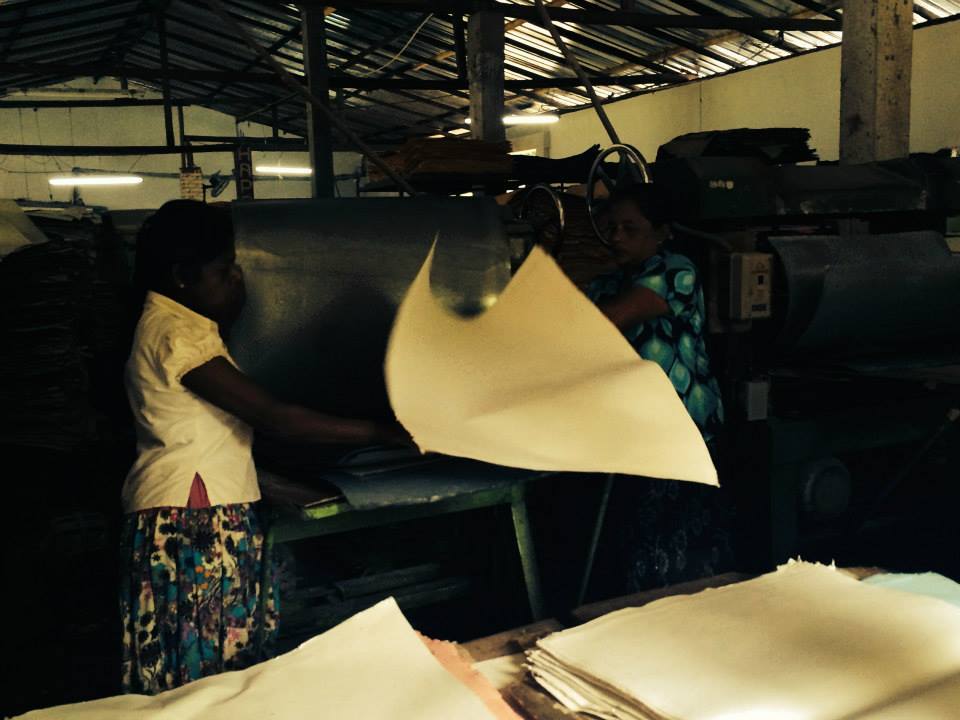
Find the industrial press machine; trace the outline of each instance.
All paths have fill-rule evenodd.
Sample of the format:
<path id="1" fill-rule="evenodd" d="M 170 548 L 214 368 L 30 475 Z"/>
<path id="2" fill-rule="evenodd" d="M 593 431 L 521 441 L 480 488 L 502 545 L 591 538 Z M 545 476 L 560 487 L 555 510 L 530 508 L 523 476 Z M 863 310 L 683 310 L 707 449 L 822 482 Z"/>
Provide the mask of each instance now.
<path id="1" fill-rule="evenodd" d="M 960 159 L 924 156 L 857 166 L 775 164 L 758 157 L 661 157 L 649 172 L 673 200 L 674 249 L 689 256 L 700 268 L 707 304 L 711 356 L 725 395 L 727 434 L 723 444 L 721 478 L 737 499 L 743 562 L 761 569 L 793 555 L 848 562 L 881 562 L 894 568 L 907 552 L 924 552 L 950 534 L 947 517 L 958 492 L 949 480 L 957 459 L 954 422 L 960 414 L 960 262 L 948 231 L 960 211 Z M 464 315 L 484 311 L 506 285 L 524 253 L 523 224 L 490 198 L 421 197 L 262 201 L 234 204 L 238 259 L 246 269 L 250 303 L 230 342 L 237 362 L 273 392 L 331 412 L 357 416 L 390 417 L 381 368 L 395 307 L 436 240 L 433 288 L 441 302 Z M 933 540 L 897 544 L 902 555 L 883 553 L 874 538 L 918 527 L 916 516 L 925 512 Z M 633 164 L 629 149 L 610 148 L 596 165 L 615 177 L 621 163 Z M 334 455 L 309 458 L 306 464 L 332 463 Z"/>
<path id="2" fill-rule="evenodd" d="M 675 247 L 698 263 L 704 280 L 713 364 L 724 389 L 728 412 L 723 475 L 737 496 L 745 556 L 761 568 L 801 553 L 812 559 L 905 566 L 928 562 L 955 573 L 960 562 L 954 519 L 960 497 L 955 480 L 958 459 L 955 422 L 960 414 L 960 261 L 955 235 L 960 207 L 960 159 L 928 155 L 853 166 L 774 164 L 758 157 L 698 156 L 695 152 L 685 157 L 659 157 L 652 175 L 671 197 Z"/>

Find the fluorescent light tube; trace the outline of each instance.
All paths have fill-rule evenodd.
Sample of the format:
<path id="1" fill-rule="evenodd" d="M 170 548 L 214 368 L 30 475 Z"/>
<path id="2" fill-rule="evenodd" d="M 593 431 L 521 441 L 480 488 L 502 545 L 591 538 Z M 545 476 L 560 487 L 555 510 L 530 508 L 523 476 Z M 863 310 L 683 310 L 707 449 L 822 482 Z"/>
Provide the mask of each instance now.
<path id="1" fill-rule="evenodd" d="M 312 175 L 312 168 L 308 167 L 280 166 L 274 166 L 260 165 L 255 167 L 255 173 L 264 175 L 293 176 L 307 176 Z"/>
<path id="2" fill-rule="evenodd" d="M 502 120 L 505 125 L 527 125 L 552 124 L 559 121 L 559 115 L 551 114 L 511 114 L 503 116 Z M 465 118 L 465 124 L 471 124 L 471 118 Z"/>
<path id="3" fill-rule="evenodd" d="M 78 175 L 74 176 L 54 177 L 49 179 L 50 186 L 96 186 L 119 185 L 136 185 L 143 182 L 143 178 L 138 176 L 130 175 Z"/>
<path id="4" fill-rule="evenodd" d="M 559 121 L 559 116 L 554 114 L 511 114 L 504 116 L 503 121 L 505 125 L 523 125 L 546 124 L 552 124 Z"/>

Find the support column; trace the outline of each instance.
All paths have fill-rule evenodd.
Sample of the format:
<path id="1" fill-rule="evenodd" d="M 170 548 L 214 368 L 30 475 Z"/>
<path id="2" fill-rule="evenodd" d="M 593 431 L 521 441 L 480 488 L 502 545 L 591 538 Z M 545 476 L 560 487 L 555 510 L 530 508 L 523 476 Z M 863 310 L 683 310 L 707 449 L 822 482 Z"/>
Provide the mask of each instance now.
<path id="1" fill-rule="evenodd" d="M 324 13 L 322 6 L 311 7 L 305 4 L 301 10 L 304 65 L 309 90 L 316 97 L 328 104 L 329 90 Z M 325 116 L 308 102 L 306 107 L 309 153 L 311 165 L 313 172 L 311 181 L 313 198 L 334 197 L 333 147 L 331 127 Z"/>
<path id="2" fill-rule="evenodd" d="M 471 138 L 495 142 L 505 140 L 506 136 L 503 122 L 504 104 L 504 16 L 500 12 L 484 10 L 469 15 L 467 31 L 467 66 L 470 102 Z"/>
<path id="3" fill-rule="evenodd" d="M 457 67 L 458 80 L 467 80 L 467 63 L 466 32 L 462 14 L 458 13 L 454 13 L 451 17 L 455 48 L 455 55 Z"/>
<path id="4" fill-rule="evenodd" d="M 165 19 L 163 15 L 158 13 L 155 19 L 157 27 L 160 58 L 162 74 L 161 82 L 164 118 L 166 143 L 168 147 L 173 147 L 175 143 L 172 108 L 170 82 L 168 72 L 169 68 Z"/>
<path id="5" fill-rule="evenodd" d="M 909 155 L 910 96 L 913 26 L 913 0 L 843 0 L 843 31 L 841 63 L 840 160 L 842 164 L 853 164 L 902 157 Z"/>

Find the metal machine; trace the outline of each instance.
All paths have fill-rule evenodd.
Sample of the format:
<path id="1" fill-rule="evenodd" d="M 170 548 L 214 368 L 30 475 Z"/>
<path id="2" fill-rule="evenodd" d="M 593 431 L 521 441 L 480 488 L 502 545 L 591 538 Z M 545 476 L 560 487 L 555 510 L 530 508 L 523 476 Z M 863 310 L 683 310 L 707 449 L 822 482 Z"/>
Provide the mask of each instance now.
<path id="1" fill-rule="evenodd" d="M 470 315 L 487 308 L 510 279 L 511 259 L 501 208 L 490 198 L 397 198 L 259 201 L 233 204 L 237 257 L 245 272 L 249 302 L 230 339 L 231 352 L 243 369 L 279 398 L 345 417 L 392 419 L 384 382 L 383 361 L 396 309 L 435 242 L 432 284 L 436 297 L 454 311 Z M 266 543 L 284 553 L 297 586 L 285 595 L 283 642 L 292 645 L 388 595 L 395 595 L 405 611 L 442 602 L 476 623 L 475 634 L 486 633 L 543 611 L 526 508 L 526 477 L 530 473 L 386 449 L 273 447 L 259 438 L 255 448 L 263 489 L 275 512 Z M 482 545 L 462 539 L 473 532 L 486 538 Z M 429 621 L 443 623 L 443 611 Z M 285 542 L 304 541 L 290 550 Z M 342 539 L 334 535 L 362 531 Z M 503 513 L 513 522 L 500 523 Z"/>
<path id="2" fill-rule="evenodd" d="M 500 209 L 490 198 L 393 198 L 260 201 L 234 204 L 237 256 L 246 273 L 249 303 L 229 342 L 239 365 L 277 395 L 345 416 L 392 417 L 384 386 L 382 366 L 389 332 L 396 308 L 436 240 L 433 285 L 436 295 L 453 309 L 466 314 L 481 311 L 510 280 L 510 253 Z"/>
<path id="3" fill-rule="evenodd" d="M 701 267 L 708 309 L 712 359 L 727 399 L 728 446 L 726 475 L 739 494 L 746 544 L 761 567 L 799 553 L 820 559 L 895 564 L 910 553 L 937 551 L 954 523 L 948 519 L 950 502 L 960 500 L 951 476 L 957 462 L 954 424 L 960 405 L 960 257 L 951 248 L 947 232 L 950 217 L 960 215 L 960 159 L 917 155 L 906 159 L 846 167 L 833 165 L 774 165 L 752 157 L 688 157 L 658 160 L 652 176 L 672 197 L 676 247 Z M 876 538 L 920 527 L 932 534 L 926 541 L 894 543 L 881 552 Z"/>
<path id="4" fill-rule="evenodd" d="M 722 471 L 738 498 L 748 559 L 761 568 L 795 554 L 854 562 L 870 558 L 857 531 L 895 527 L 874 512 L 912 493 L 944 508 L 942 477 L 953 465 L 951 434 L 960 406 L 960 260 L 947 243 L 947 221 L 960 213 L 960 159 L 922 157 L 850 167 L 778 165 L 743 157 L 688 157 L 659 160 L 649 172 L 674 200 L 674 246 L 700 267 L 707 303 L 711 357 L 725 394 L 728 430 Z M 381 368 L 394 309 L 437 237 L 434 289 L 444 302 L 464 313 L 483 311 L 507 283 L 521 247 L 510 237 L 511 219 L 490 198 L 416 198 L 265 201 L 234 204 L 238 258 L 247 270 L 250 304 L 230 343 L 238 362 L 273 392 L 338 414 L 389 416 Z M 626 149 L 599 158 L 603 184 L 647 179 L 648 169 Z M 943 462 L 939 476 L 927 466 Z M 619 152 L 618 163 L 603 162 Z M 558 217 L 562 244 L 562 205 Z"/>

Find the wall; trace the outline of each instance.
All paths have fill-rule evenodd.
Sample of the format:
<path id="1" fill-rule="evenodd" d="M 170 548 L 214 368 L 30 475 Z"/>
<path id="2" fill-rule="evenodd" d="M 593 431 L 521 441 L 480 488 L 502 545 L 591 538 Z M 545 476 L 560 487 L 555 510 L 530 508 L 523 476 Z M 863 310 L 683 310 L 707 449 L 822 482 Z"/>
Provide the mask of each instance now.
<path id="1" fill-rule="evenodd" d="M 0 143 L 61 145 L 163 145 L 165 141 L 163 113 L 161 106 L 115 108 L 82 108 L 0 109 Z M 21 198 L 68 201 L 73 193 L 70 188 L 50 187 L 48 177 L 79 167 L 109 170 L 178 173 L 181 157 L 176 154 L 138 157 L 80 157 L 0 156 L 0 198 Z M 143 183 L 136 186 L 86 187 L 80 189 L 82 200 L 88 205 L 104 205 L 113 209 L 157 208 L 167 200 L 179 197 L 178 177 L 164 178 L 144 177 Z M 186 134 L 201 135 L 235 136 L 236 128 L 233 117 L 201 107 L 184 107 L 184 125 Z M 310 183 L 306 180 L 256 178 L 255 193 L 256 198 L 310 197 Z M 95 85 L 84 80 L 26 96 L 16 95 L 7 99 L 72 97 L 68 95 L 56 95 L 57 90 L 78 92 L 85 96 L 92 90 L 97 94 L 118 87 L 114 81 L 105 80 Z M 218 170 L 227 175 L 233 172 L 234 163 L 232 153 L 195 154 L 194 160 L 206 175 Z M 302 152 L 255 152 L 254 163 L 304 166 L 308 164 L 307 154 Z M 352 153 L 335 153 L 335 173 L 349 174 L 360 164 L 359 155 Z M 271 128 L 253 123 L 240 123 L 243 135 L 259 137 L 272 135 Z M 355 183 L 343 180 L 338 186 L 342 195 L 354 195 Z M 235 186 L 232 181 L 218 200 L 235 200 Z M 142 97 L 158 97 L 148 93 Z"/>
<path id="2" fill-rule="evenodd" d="M 837 159 L 839 152 L 840 50 L 836 47 L 714 78 L 632 98 L 606 105 L 606 109 L 623 142 L 633 144 L 651 161 L 660 145 L 683 133 L 745 127 L 805 127 L 811 129 L 811 144 L 825 161 Z M 960 86 L 956 70 L 960 65 L 960 20 L 915 30 L 911 96 L 911 151 L 922 152 L 960 145 Z M 549 132 L 550 157 L 558 158 L 578 154 L 594 143 L 611 144 L 592 108 L 563 115 L 558 123 L 538 132 Z M 524 129 L 516 129 L 509 135 L 517 147 L 523 145 Z"/>

